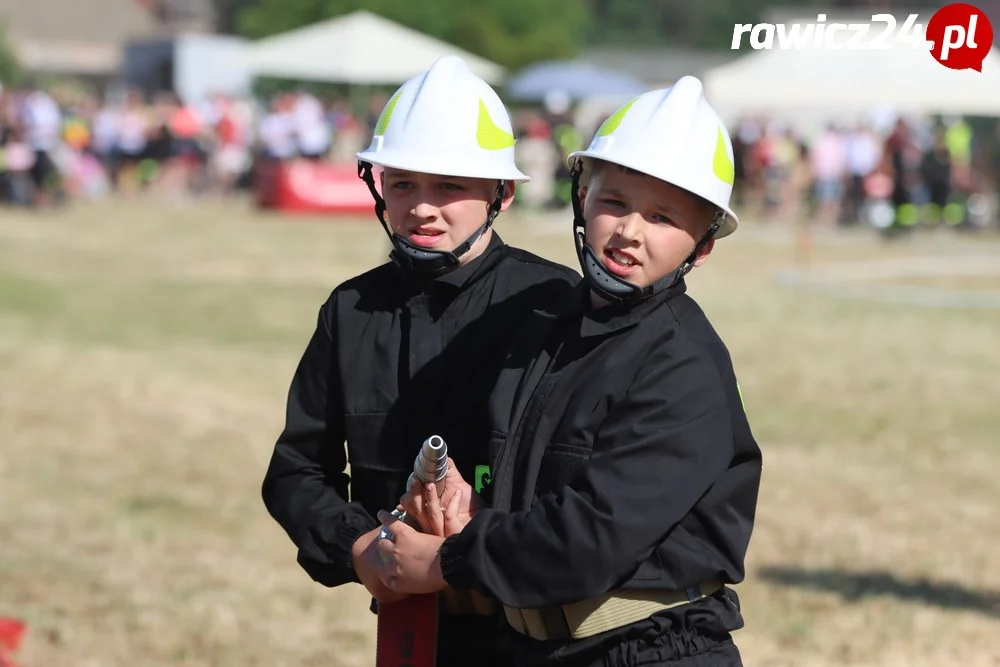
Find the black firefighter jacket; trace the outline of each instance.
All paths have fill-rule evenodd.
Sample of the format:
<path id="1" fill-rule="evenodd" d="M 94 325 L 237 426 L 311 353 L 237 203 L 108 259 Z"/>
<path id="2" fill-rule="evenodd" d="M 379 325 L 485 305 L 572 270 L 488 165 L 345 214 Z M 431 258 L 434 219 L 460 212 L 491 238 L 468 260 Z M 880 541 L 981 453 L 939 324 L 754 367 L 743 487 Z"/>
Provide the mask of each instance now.
<path id="1" fill-rule="evenodd" d="M 320 309 L 317 326 L 295 372 L 288 395 L 285 426 L 276 443 L 261 491 L 267 508 L 298 548 L 298 561 L 313 579 L 329 587 L 357 580 L 351 565 L 351 546 L 358 537 L 378 526 L 374 516 L 379 510 L 396 508 L 422 442 L 433 433 L 443 436 L 462 475 L 471 480 L 477 465 L 488 464 L 488 400 L 518 324 L 536 309 L 570 290 L 580 277 L 569 269 L 503 243 L 495 231 L 485 252 L 470 263 L 434 279 L 421 278 L 389 262 L 339 285 Z"/>
<path id="2" fill-rule="evenodd" d="M 636 306 L 590 309 L 586 285 L 582 282 L 561 307 L 534 315 L 511 351 L 491 402 L 493 479 L 488 491 L 491 509 L 480 512 L 460 534 L 447 538 L 440 552 L 444 578 L 454 587 L 477 589 L 512 607 L 530 609 L 576 602 L 620 588 L 681 590 L 714 580 L 733 585 L 744 579 L 744 562 L 754 519 L 763 458 L 747 421 L 729 352 L 682 283 Z M 724 589 L 716 595 L 620 630 L 577 641 L 538 641 L 507 631 L 518 665 L 545 664 L 587 665 L 656 664 L 711 650 L 743 623 L 734 591 Z"/>

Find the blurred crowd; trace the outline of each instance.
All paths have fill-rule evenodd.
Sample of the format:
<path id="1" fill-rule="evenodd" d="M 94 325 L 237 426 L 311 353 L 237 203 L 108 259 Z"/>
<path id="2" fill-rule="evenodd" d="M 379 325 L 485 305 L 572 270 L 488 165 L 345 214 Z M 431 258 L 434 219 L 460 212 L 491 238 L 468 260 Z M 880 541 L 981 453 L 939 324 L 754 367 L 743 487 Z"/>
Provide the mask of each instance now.
<path id="1" fill-rule="evenodd" d="M 763 221 L 788 222 L 804 220 L 816 225 L 834 227 L 864 224 L 888 230 L 922 225 L 979 226 L 998 224 L 996 194 L 1000 189 L 1000 120 L 990 136 L 977 136 L 966 120 L 960 117 L 896 118 L 881 127 L 869 122 L 850 125 L 830 123 L 817 132 L 806 133 L 785 122 L 767 118 L 745 118 L 734 124 L 732 135 L 736 166 L 735 207 Z M 519 163 L 533 181 L 522 188 L 519 198 L 530 206 L 569 206 L 570 176 L 564 158 L 587 141 L 607 115 L 591 115 L 590 119 L 574 118 L 570 111 L 544 109 L 524 111 L 517 115 Z"/>
<path id="2" fill-rule="evenodd" d="M 977 136 L 968 122 L 961 117 L 897 118 L 879 131 L 870 122 L 844 126 L 833 122 L 811 137 L 805 137 L 789 125 L 769 119 L 743 119 L 733 130 L 737 180 L 736 208 L 756 207 L 761 213 L 760 220 L 804 220 L 831 227 L 866 223 L 883 229 L 945 224 L 951 226 L 997 224 L 995 196 L 1000 187 L 1000 121 L 990 136 Z"/>
<path id="3" fill-rule="evenodd" d="M 100 99 L 82 93 L 26 89 L 0 91 L 0 201 L 9 205 L 27 206 L 57 204 L 71 198 L 100 198 L 115 193 L 152 191 L 174 199 L 254 187 L 254 168 L 262 161 L 319 160 L 348 165 L 366 145 L 386 100 L 384 94 L 371 97 L 364 113 L 355 113 L 346 99 L 322 99 L 308 92 L 280 93 L 265 103 L 219 95 L 198 106 L 185 105 L 174 93 L 164 92 L 148 98 L 130 89 L 117 98 Z M 1000 189 L 1000 121 L 990 136 L 977 136 L 962 117 L 921 119 L 898 119 L 888 126 L 830 124 L 818 133 L 804 134 L 791 125 L 769 118 L 745 118 L 732 127 L 737 174 L 735 206 L 765 221 L 805 220 L 825 226 L 868 224 L 887 229 L 925 224 L 996 224 L 995 195 Z M 513 110 L 519 165 L 533 180 L 520 187 L 516 205 L 533 209 L 561 209 L 570 205 L 570 176 L 564 158 L 584 145 L 610 111 L 548 100 L 545 104 Z"/>
<path id="4" fill-rule="evenodd" d="M 369 120 L 352 115 L 344 101 L 321 102 L 316 96 L 303 92 L 277 95 L 265 107 L 252 100 L 218 95 L 197 106 L 186 105 L 174 94 L 166 91 L 147 98 L 136 90 L 128 90 L 118 99 L 99 99 L 85 94 L 51 92 L 38 89 L 19 89 L 0 92 L 0 201 L 10 205 L 31 206 L 62 202 L 72 197 L 101 198 L 113 193 L 155 192 L 178 199 L 205 193 L 224 193 L 251 186 L 254 163 L 261 159 L 324 158 L 344 160 L 353 154 L 369 132 Z"/>

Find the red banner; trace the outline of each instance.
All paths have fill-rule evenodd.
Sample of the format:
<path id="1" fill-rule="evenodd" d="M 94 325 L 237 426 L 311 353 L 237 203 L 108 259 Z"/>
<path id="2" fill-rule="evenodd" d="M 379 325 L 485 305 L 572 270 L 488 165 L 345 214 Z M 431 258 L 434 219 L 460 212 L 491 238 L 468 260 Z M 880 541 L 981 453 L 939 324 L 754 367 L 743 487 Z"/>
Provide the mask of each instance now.
<path id="1" fill-rule="evenodd" d="M 316 213 L 340 215 L 361 215 L 373 213 L 374 202 L 366 185 L 358 176 L 356 165 L 335 165 L 327 162 L 306 160 L 285 161 L 265 161 L 258 164 L 254 186 L 255 196 L 258 207 L 293 213 Z"/>

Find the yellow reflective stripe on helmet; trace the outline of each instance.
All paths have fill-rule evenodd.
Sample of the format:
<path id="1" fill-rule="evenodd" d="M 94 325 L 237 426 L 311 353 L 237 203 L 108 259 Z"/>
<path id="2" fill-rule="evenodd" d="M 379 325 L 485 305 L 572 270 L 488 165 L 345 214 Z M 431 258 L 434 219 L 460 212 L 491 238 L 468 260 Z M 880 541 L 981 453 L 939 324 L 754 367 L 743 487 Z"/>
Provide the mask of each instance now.
<path id="1" fill-rule="evenodd" d="M 380 136 L 384 134 L 392 115 L 394 108 L 400 97 L 403 91 L 402 88 L 396 92 L 386 105 L 381 114 L 374 130 L 374 136 Z"/>
<path id="2" fill-rule="evenodd" d="M 597 136 L 606 136 L 614 132 L 621 123 L 625 115 L 638 99 L 638 97 L 627 103 L 606 119 L 597 132 Z"/>
<path id="3" fill-rule="evenodd" d="M 734 165 L 727 152 L 725 142 L 725 138 L 722 129 L 718 128 L 717 140 L 713 160 L 713 173 L 722 181 L 730 185 L 734 184 L 735 170 Z"/>
<path id="4" fill-rule="evenodd" d="M 509 148 L 515 145 L 515 140 L 513 134 L 496 125 L 490 116 L 488 109 L 484 101 L 480 98 L 479 105 L 479 112 L 477 124 L 477 141 L 480 147 L 486 150 L 500 150 Z"/>

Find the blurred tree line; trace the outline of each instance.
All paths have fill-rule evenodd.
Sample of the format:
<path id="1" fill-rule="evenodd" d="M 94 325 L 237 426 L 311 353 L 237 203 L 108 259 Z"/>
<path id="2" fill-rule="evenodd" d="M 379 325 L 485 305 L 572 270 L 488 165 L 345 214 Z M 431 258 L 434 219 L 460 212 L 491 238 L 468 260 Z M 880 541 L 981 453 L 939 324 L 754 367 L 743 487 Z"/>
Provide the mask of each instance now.
<path id="1" fill-rule="evenodd" d="M 15 57 L 9 41 L 9 36 L 7 27 L 4 21 L 0 20 L 0 85 L 4 85 L 8 86 L 15 85 L 19 82 L 21 75 L 21 70 L 18 62 Z"/>
<path id="2" fill-rule="evenodd" d="M 400 0 L 214 0 L 221 29 L 256 39 L 364 8 L 515 70 L 538 60 L 573 57 L 584 47 L 604 46 L 653 47 L 683 47 L 726 50 L 730 47 L 734 23 L 758 23 L 775 0 L 701 0 L 692 3 L 673 0 L 466 0 L 425 0 L 421 2 L 404 2 Z M 819 11 L 851 7 L 877 12 L 894 4 L 889 0 L 789 0 L 785 6 Z M 946 3 L 930 0 L 907 0 L 906 8 L 937 7 Z"/>
<path id="3" fill-rule="evenodd" d="M 426 0 L 422 2 L 404 2 L 400 0 L 216 0 L 228 10 L 220 13 L 224 28 L 251 38 L 263 37 L 361 9 L 367 10 L 512 68 L 517 68 L 542 59 L 574 55 L 585 38 L 590 24 L 590 14 L 580 10 L 582 0 Z"/>

